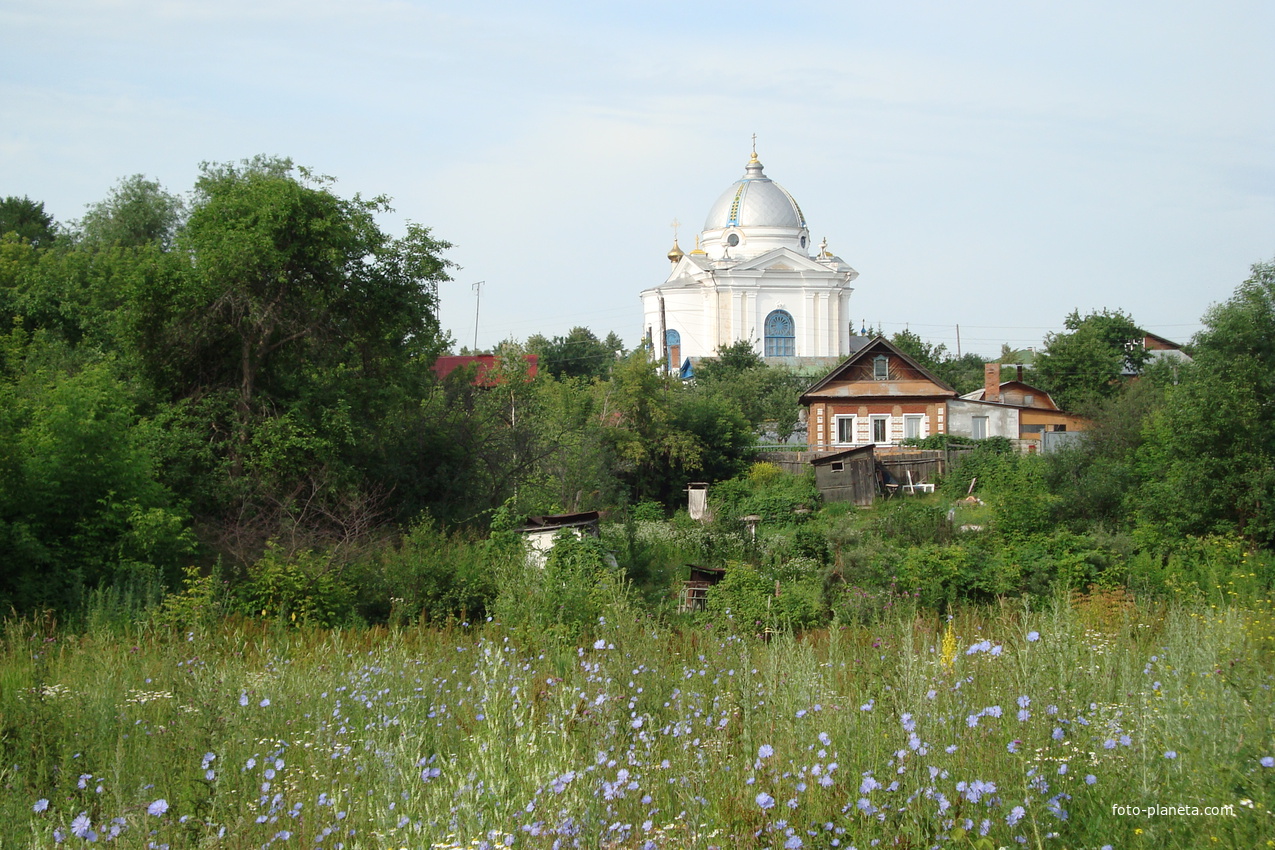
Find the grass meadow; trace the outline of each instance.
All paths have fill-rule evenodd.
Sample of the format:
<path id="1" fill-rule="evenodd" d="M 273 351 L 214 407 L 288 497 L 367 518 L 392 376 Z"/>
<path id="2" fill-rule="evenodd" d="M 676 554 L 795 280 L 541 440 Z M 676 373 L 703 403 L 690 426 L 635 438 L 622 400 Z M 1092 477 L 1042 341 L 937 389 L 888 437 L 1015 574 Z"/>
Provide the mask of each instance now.
<path id="1" fill-rule="evenodd" d="M 192 630 L 91 628 L 72 634 L 47 621 L 11 620 L 4 625 L 0 682 L 0 846 L 403 848 L 870 848 L 1124 848 L 1275 847 L 1275 615 L 1271 605 L 1139 604 L 1121 591 L 1058 600 L 1034 609 L 1021 604 L 959 608 L 950 618 L 913 610 L 894 611 L 874 623 L 761 639 L 733 635 L 730 622 L 674 628 L 618 607 L 576 645 L 509 632 L 496 622 L 469 627 L 325 631 L 235 619 Z"/>

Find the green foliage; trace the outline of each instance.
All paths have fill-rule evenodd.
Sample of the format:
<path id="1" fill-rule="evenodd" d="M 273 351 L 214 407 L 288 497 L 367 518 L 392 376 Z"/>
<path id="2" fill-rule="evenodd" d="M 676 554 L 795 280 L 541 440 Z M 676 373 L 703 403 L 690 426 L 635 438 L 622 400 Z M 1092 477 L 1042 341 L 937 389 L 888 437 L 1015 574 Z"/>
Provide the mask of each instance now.
<path id="1" fill-rule="evenodd" d="M 696 365 L 695 392 L 718 399 L 736 410 L 747 422 L 752 431 L 767 440 L 785 441 L 797 425 L 800 413 L 799 397 L 809 381 L 804 376 L 784 367 L 767 365 L 748 340 L 741 340 L 719 349 L 714 357 L 700 360 Z"/>
<path id="2" fill-rule="evenodd" d="M 987 439 L 976 441 L 974 450 L 960 453 L 940 484 L 941 493 L 950 498 L 964 497 L 969 490 L 971 481 L 975 481 L 975 494 L 982 494 L 997 489 L 1006 478 L 1012 475 L 1019 458 L 1008 438 L 992 437 Z"/>
<path id="3" fill-rule="evenodd" d="M 1265 546 L 1275 545 L 1275 413 L 1269 400 L 1275 396 L 1275 346 L 1269 329 L 1275 325 L 1275 261 L 1254 265 L 1251 277 L 1242 284 L 1230 300 L 1211 309 L 1205 317 L 1205 329 L 1196 337 L 1195 362 L 1181 367 L 1178 382 L 1166 389 L 1163 405 L 1146 418 L 1145 439 L 1137 451 L 1138 470 L 1143 483 L 1136 501 L 1140 521 L 1166 536 L 1240 533 Z"/>
<path id="4" fill-rule="evenodd" d="M 1152 367 L 1120 394 L 1097 405 L 1094 412 L 1094 423 L 1083 440 L 1043 456 L 1046 466 L 1046 488 L 1056 497 L 1055 514 L 1057 521 L 1077 530 L 1099 527 L 1117 528 L 1131 526 L 1141 483 L 1137 468 L 1137 455 L 1143 444 L 1149 419 L 1163 404 L 1168 383 L 1160 368 Z"/>
<path id="5" fill-rule="evenodd" d="M 152 244 L 167 249 L 171 247 L 185 217 L 185 205 L 181 198 L 166 191 L 160 183 L 138 174 L 119 181 L 106 199 L 91 205 L 79 225 L 78 241 L 90 247 L 105 248 L 112 246 L 139 247 Z"/>
<path id="6" fill-rule="evenodd" d="M 95 364 L 70 374 L 40 370 L 21 376 L 16 383 L 0 385 L 0 546 L 6 551 L 6 569 L 0 573 L 0 606 L 28 610 L 38 606 L 75 607 L 84 591 L 112 581 L 117 570 L 129 570 L 129 564 L 150 564 L 176 579 L 175 568 L 190 552 L 191 542 L 184 517 L 171 494 L 159 483 L 147 423 L 138 421 L 131 409 L 128 388 L 114 378 L 106 364 Z"/>
<path id="7" fill-rule="evenodd" d="M 677 407 L 685 388 L 663 380 L 646 350 L 640 349 L 615 365 L 609 385 L 605 389 L 600 414 L 605 426 L 603 438 L 614 460 L 617 478 L 626 486 L 632 501 L 655 500 L 668 504 L 680 499 L 686 482 L 702 470 L 704 445 L 702 435 L 682 430 L 678 423 L 708 430 L 707 437 L 715 446 L 718 434 L 713 430 L 719 413 L 731 420 L 731 412 L 709 405 L 689 404 L 684 410 Z M 731 452 L 727 450 L 711 460 L 729 460 Z M 728 423 L 731 435 L 738 435 L 738 422 Z"/>
<path id="8" fill-rule="evenodd" d="M 755 438 L 749 424 L 741 413 L 725 399 L 693 393 L 682 393 L 677 396 L 670 425 L 675 431 L 693 442 L 695 463 L 684 463 L 668 471 L 672 474 L 666 483 L 679 500 L 690 480 L 697 479 L 712 482 L 729 478 L 741 472 L 754 452 Z"/>
<path id="9" fill-rule="evenodd" d="M 397 847 L 478 840 L 522 845 L 528 810 L 555 801 L 546 832 L 563 823 L 585 848 L 652 842 L 681 849 L 778 847 L 790 842 L 793 817 L 819 834 L 805 845 L 826 846 L 833 822 L 840 846 L 867 847 L 885 835 L 902 847 L 986 848 L 1037 844 L 1071 847 L 1261 847 L 1271 834 L 1265 812 L 1275 808 L 1275 778 L 1266 766 L 1275 715 L 1270 609 L 1175 602 L 1153 606 L 1116 594 L 1097 593 L 1031 608 L 1014 604 L 955 607 L 949 620 L 916 609 L 904 596 L 886 616 L 797 640 L 781 633 L 769 640 L 611 620 L 578 644 L 527 640 L 496 623 L 468 629 L 289 630 L 240 621 L 207 635 L 161 631 L 115 640 L 67 632 L 43 619 L 9 620 L 0 645 L 0 760 L 6 767 L 0 802 L 0 843 L 22 847 L 83 842 L 68 829 L 82 811 L 103 844 L 254 847 L 284 841 L 309 847 L 328 830 Z M 1169 800 L 1235 801 L 1236 817 L 1112 817 L 1113 798 L 1144 787 Z M 998 789 L 974 802 L 952 794 L 951 807 L 925 793 L 946 770 L 949 786 L 978 779 Z M 652 810 L 695 813 L 695 824 L 640 826 Z M 796 797 L 796 770 L 822 748 L 821 773 Z M 1049 764 L 1047 796 L 1023 780 L 1041 762 Z M 259 806 L 263 781 L 279 796 L 275 824 Z M 850 795 L 870 799 L 878 812 L 843 811 Z M 853 794 L 869 775 L 899 785 Z M 987 822 L 963 834 L 963 811 Z M 634 825 L 629 838 L 618 842 L 616 823 Z M 904 724 L 926 743 L 913 751 Z M 908 768 L 897 774 L 899 749 L 907 749 Z M 626 790 L 620 768 L 642 787 Z M 147 812 L 161 798 L 169 811 Z"/>
<path id="10" fill-rule="evenodd" d="M 258 159 L 241 165 L 205 166 L 197 184 L 192 212 L 175 240 L 186 263 L 138 278 L 121 303 L 122 333 L 140 352 L 140 367 L 166 405 L 173 405 L 166 442 L 176 451 L 171 468 L 183 476 L 178 482 L 222 540 L 238 541 L 227 554 L 246 562 L 286 525 L 314 527 L 319 538 L 342 538 L 367 524 L 370 507 L 429 446 L 418 402 L 428 378 L 427 363 L 442 347 L 435 312 L 437 282 L 446 278 L 445 244 L 432 239 L 424 228 L 409 224 L 406 236 L 395 240 L 377 228 L 374 215 L 387 209 L 384 199 L 339 198 L 325 181 L 283 160 Z"/>
<path id="11" fill-rule="evenodd" d="M 233 610 L 234 602 L 229 593 L 229 583 L 218 568 L 203 574 L 196 566 L 188 566 L 184 571 L 181 591 L 170 593 L 151 613 L 152 620 L 156 625 L 178 631 L 198 630 L 202 633 L 214 629 L 226 615 Z"/>
<path id="12" fill-rule="evenodd" d="M 374 597 L 366 587 L 361 589 L 363 607 L 368 618 L 399 624 L 415 622 L 481 621 L 497 594 L 497 577 L 501 555 L 499 547 L 460 533 L 449 533 L 435 522 L 423 519 L 412 527 L 397 546 L 382 554 L 376 576 Z M 380 607 L 388 601 L 391 607 L 388 612 Z"/>
<path id="13" fill-rule="evenodd" d="M 1060 498 L 1048 489 L 1046 478 L 1046 463 L 1037 455 L 1019 457 L 1016 462 L 998 471 L 992 492 L 987 499 L 992 508 L 996 527 L 1003 535 L 1018 536 L 1045 532 L 1054 526 L 1054 510 Z"/>
<path id="14" fill-rule="evenodd" d="M 590 329 L 583 327 L 574 327 L 564 336 L 558 336 L 550 340 L 540 335 L 535 335 L 527 339 L 527 349 L 539 356 L 539 371 L 560 378 L 602 379 L 607 376 L 621 349 L 613 333 L 605 341 L 599 339 Z"/>
<path id="15" fill-rule="evenodd" d="M 894 334 L 889 341 L 926 369 L 932 372 L 947 358 L 947 350 L 944 344 L 933 344 L 925 342 L 920 336 L 906 328 Z"/>
<path id="16" fill-rule="evenodd" d="M 664 508 L 660 503 L 651 501 L 643 501 L 632 507 L 632 519 L 637 522 L 657 522 L 665 519 L 665 512 Z"/>
<path id="17" fill-rule="evenodd" d="M 1129 316 L 1119 311 L 1104 310 L 1081 317 L 1076 310 L 1065 319 L 1066 333 L 1046 335 L 1046 349 L 1035 358 L 1033 376 L 1051 395 L 1061 409 L 1072 412 L 1088 412 L 1094 405 L 1119 393 L 1126 372 L 1138 373 L 1151 355 L 1141 344 L 1144 333 Z"/>
<path id="18" fill-rule="evenodd" d="M 871 529 L 877 536 L 903 546 L 916 545 L 941 544 L 951 539 L 951 525 L 947 520 L 945 507 L 930 499 L 918 498 L 900 498 L 878 503 L 871 520 Z"/>
<path id="19" fill-rule="evenodd" d="M 923 438 L 914 438 L 906 439 L 903 444 L 909 446 L 929 450 L 936 450 L 943 451 L 952 448 L 973 448 L 981 442 L 965 436 L 942 433 L 933 434 Z M 1000 445 L 998 442 L 991 445 Z M 995 440 L 1000 438 L 989 438 Z"/>
<path id="20" fill-rule="evenodd" d="M 1207 602 L 1216 605 L 1259 604 L 1266 599 L 1275 583 L 1275 558 L 1267 551 L 1253 549 L 1246 541 L 1233 536 L 1210 535 L 1202 537 L 1189 536 L 1182 540 L 1158 541 L 1139 550 L 1128 561 L 1126 582 L 1132 591 L 1145 596 Z"/>
<path id="21" fill-rule="evenodd" d="M 760 516 L 764 526 L 777 525 L 781 526 L 802 522 L 809 512 L 818 506 L 820 497 L 814 483 L 813 472 L 797 475 L 789 474 L 773 464 L 760 462 L 753 464 L 747 475 L 720 482 L 710 488 L 709 502 L 715 518 L 721 524 L 737 528 L 741 518 L 750 515 Z"/>
<path id="22" fill-rule="evenodd" d="M 56 225 L 53 218 L 45 211 L 43 202 L 36 202 L 27 197 L 7 196 L 0 200 L 0 237 L 10 234 L 15 234 L 19 240 L 24 240 L 35 248 L 48 248 L 56 238 Z"/>
<path id="23" fill-rule="evenodd" d="M 501 565 L 499 578 L 500 590 L 492 608 L 493 615 L 506 627 L 529 638 L 559 643 L 585 642 L 608 617 L 613 622 L 633 616 L 628 596 L 628 586 L 599 538 L 564 532 L 559 534 L 542 566 L 534 557 L 513 558 Z"/>
<path id="24" fill-rule="evenodd" d="M 239 604 L 245 614 L 300 625 L 315 625 L 327 628 L 355 624 L 356 620 L 354 607 L 357 591 L 343 574 L 343 565 L 334 562 L 322 553 L 307 551 L 287 555 L 278 546 L 271 544 L 259 561 L 249 567 L 246 581 L 238 588 Z"/>
<path id="25" fill-rule="evenodd" d="M 957 393 L 962 395 L 983 388 L 985 360 L 983 356 L 976 353 L 968 352 L 959 357 L 945 359 L 938 363 L 934 371 L 935 375 L 954 388 Z"/>

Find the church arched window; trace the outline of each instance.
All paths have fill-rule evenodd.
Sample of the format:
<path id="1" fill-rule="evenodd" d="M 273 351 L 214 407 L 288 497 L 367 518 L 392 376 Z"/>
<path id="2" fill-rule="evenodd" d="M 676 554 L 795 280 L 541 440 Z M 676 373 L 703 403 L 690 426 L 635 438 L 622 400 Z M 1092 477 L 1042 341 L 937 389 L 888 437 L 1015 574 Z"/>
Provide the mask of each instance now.
<path id="1" fill-rule="evenodd" d="M 795 356 L 795 325 L 792 317 L 786 310 L 774 310 L 767 316 L 764 326 L 764 355 L 768 357 L 790 357 Z"/>
<path id="2" fill-rule="evenodd" d="M 665 343 L 667 354 L 667 360 L 666 366 L 669 372 L 676 372 L 681 368 L 680 334 L 676 329 L 670 329 L 665 332 Z"/>

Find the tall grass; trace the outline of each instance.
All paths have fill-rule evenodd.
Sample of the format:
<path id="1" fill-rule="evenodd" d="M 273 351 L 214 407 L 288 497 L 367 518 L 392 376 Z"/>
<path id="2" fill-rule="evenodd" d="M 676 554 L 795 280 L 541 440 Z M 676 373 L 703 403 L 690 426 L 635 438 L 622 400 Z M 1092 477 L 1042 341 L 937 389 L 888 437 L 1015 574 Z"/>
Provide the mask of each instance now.
<path id="1" fill-rule="evenodd" d="M 1120 593 L 1057 599 L 1040 611 L 1014 605 L 957 608 L 950 619 L 908 607 L 878 622 L 761 641 L 716 627 L 675 631 L 635 615 L 606 611 L 580 646 L 489 623 L 480 628 L 327 631 L 227 620 L 209 629 L 63 632 L 53 624 L 23 619 L 5 623 L 0 672 L 0 847 L 102 844 L 130 847 L 707 847 L 1259 847 L 1275 836 L 1275 617 L 1271 606 L 1143 605 Z M 1232 806 L 1234 815 L 1118 815 L 1112 806 Z"/>

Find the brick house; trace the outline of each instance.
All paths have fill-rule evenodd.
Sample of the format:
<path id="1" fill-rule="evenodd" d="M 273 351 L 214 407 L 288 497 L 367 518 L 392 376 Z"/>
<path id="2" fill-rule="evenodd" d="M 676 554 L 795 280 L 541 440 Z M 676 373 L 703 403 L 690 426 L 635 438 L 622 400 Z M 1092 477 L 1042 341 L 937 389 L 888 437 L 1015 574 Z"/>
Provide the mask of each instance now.
<path id="1" fill-rule="evenodd" d="M 947 432 L 947 402 L 957 396 L 953 388 L 935 376 L 883 337 L 877 336 L 808 389 L 799 400 L 807 410 L 807 437 L 810 450 L 823 451 L 866 445 L 896 445 L 907 438 L 920 438 Z"/>
<path id="2" fill-rule="evenodd" d="M 1015 378 L 1002 382 L 1001 363 L 987 363 L 985 367 L 985 386 L 948 403 L 948 433 L 979 439 L 994 436 L 1004 436 L 1021 442 L 1028 451 L 1039 449 L 1045 432 L 1070 432 L 1086 430 L 1092 425 L 1088 419 L 1061 411 L 1046 391 L 1022 381 L 1022 366 L 1018 367 Z"/>

